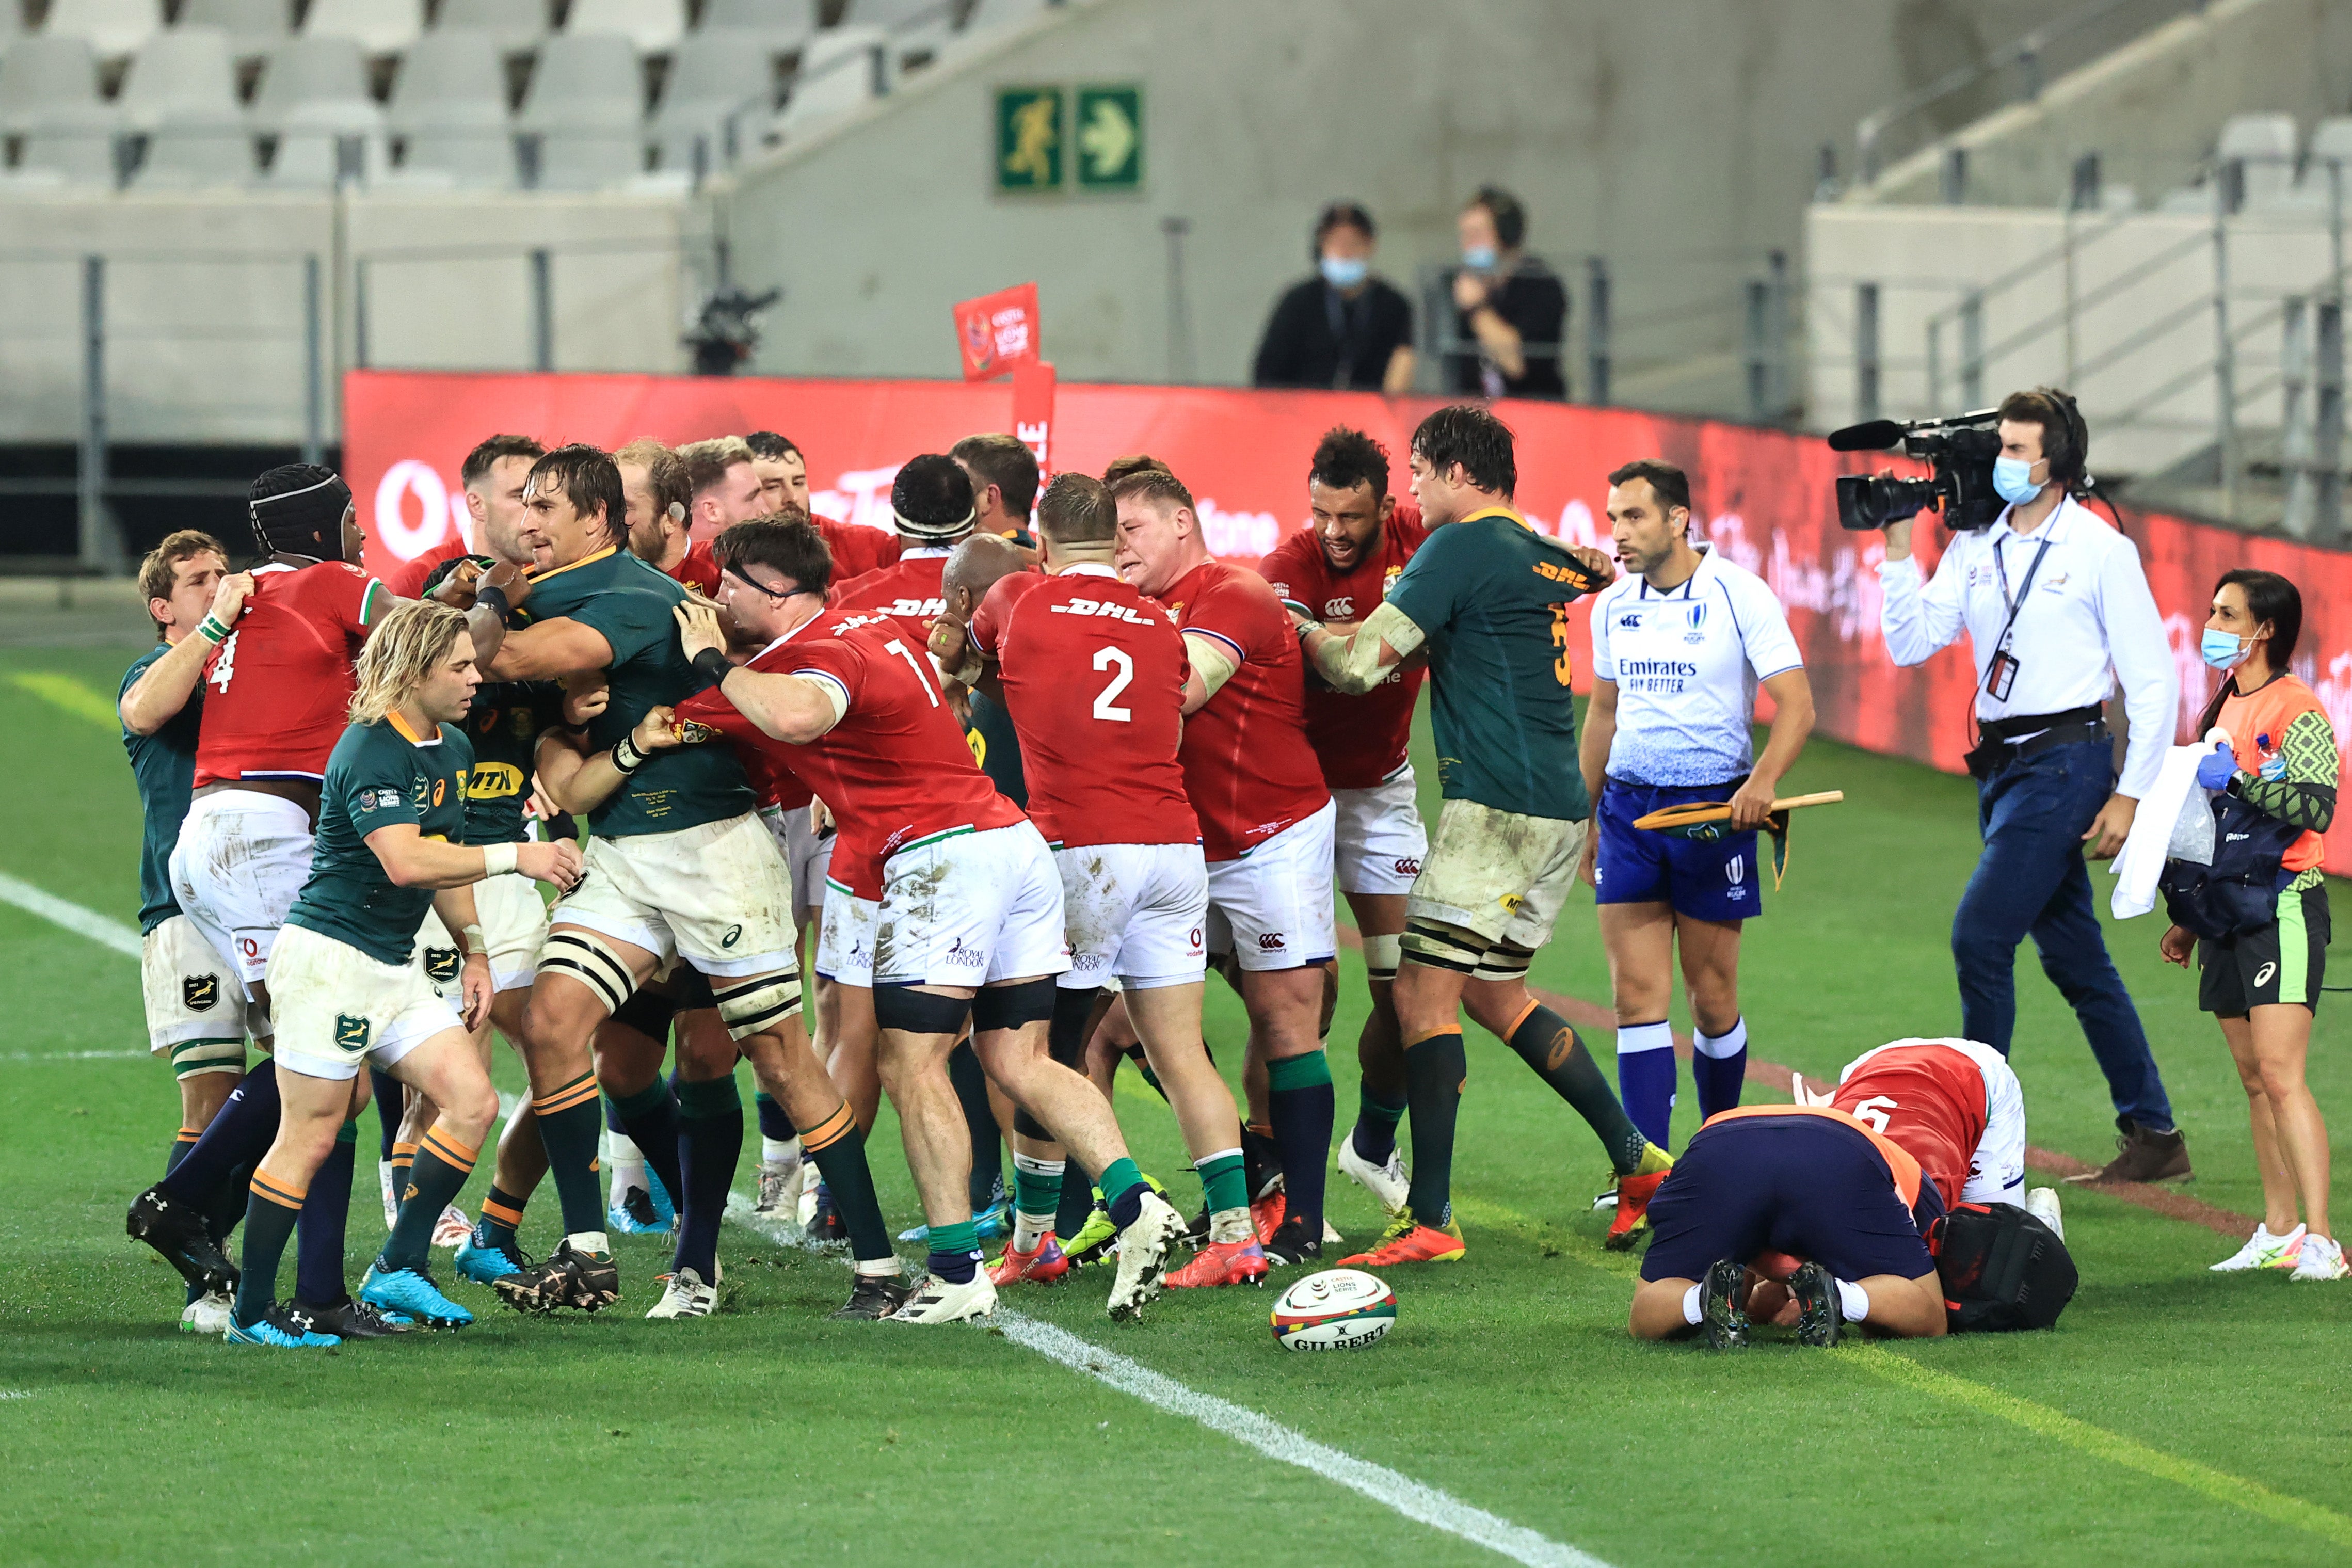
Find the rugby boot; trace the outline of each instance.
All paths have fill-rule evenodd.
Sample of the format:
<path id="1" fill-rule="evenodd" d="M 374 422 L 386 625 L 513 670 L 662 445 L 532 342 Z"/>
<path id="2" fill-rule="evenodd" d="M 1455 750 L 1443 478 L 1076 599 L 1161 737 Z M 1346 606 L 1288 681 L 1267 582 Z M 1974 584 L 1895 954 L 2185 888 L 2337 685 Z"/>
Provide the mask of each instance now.
<path id="1" fill-rule="evenodd" d="M 1610 1250 L 1629 1250 L 1650 1231 L 1647 1206 L 1671 1170 L 1671 1158 L 1653 1144 L 1650 1152 L 1664 1164 L 1659 1169 L 1644 1173 L 1620 1176 L 1617 1185 L 1618 1201 L 1603 1246 Z"/>
<path id="2" fill-rule="evenodd" d="M 1798 1305 L 1797 1339 L 1801 1345 L 1819 1348 L 1832 1347 L 1839 1342 L 1844 1328 L 1843 1305 L 1835 1280 L 1827 1268 L 1815 1261 L 1801 1264 L 1790 1276 L 1786 1286 Z"/>
<path id="3" fill-rule="evenodd" d="M 1750 1321 L 1747 1313 L 1748 1289 L 1746 1266 L 1736 1259 L 1722 1259 L 1711 1266 L 1701 1286 L 1701 1324 L 1709 1348 L 1718 1351 L 1744 1348 L 1749 1342 Z"/>
<path id="4" fill-rule="evenodd" d="M 333 1347 L 341 1342 L 337 1336 L 318 1332 L 299 1311 L 283 1303 L 274 1305 L 252 1324 L 241 1324 L 232 1319 L 223 1336 L 229 1344 L 258 1345 L 282 1349 L 311 1349 Z"/>
<path id="5" fill-rule="evenodd" d="M 992 1283 L 1001 1289 L 1021 1280 L 1048 1285 L 1062 1279 L 1072 1268 L 1051 1230 L 1045 1232 L 1026 1252 L 1009 1243 L 1002 1256 L 987 1268 Z"/>
<path id="6" fill-rule="evenodd" d="M 1336 1162 L 1340 1172 L 1370 1194 L 1389 1218 L 1393 1219 L 1405 1210 L 1410 1181 L 1399 1150 L 1392 1146 L 1385 1162 L 1377 1164 L 1357 1152 L 1352 1131 L 1341 1140 Z"/>
<path id="7" fill-rule="evenodd" d="M 1106 1308 L 1112 1320 L 1140 1318 L 1143 1308 L 1158 1296 L 1165 1274 L 1168 1255 L 1187 1228 L 1181 1216 L 1156 1190 L 1141 1198 L 1139 1217 L 1119 1232 L 1118 1273 Z"/>
<path id="8" fill-rule="evenodd" d="M 1165 1275 L 1164 1284 L 1171 1289 L 1213 1288 L 1236 1284 L 1263 1285 L 1270 1267 L 1262 1244 L 1253 1236 L 1237 1241 L 1204 1244 L 1188 1264 Z"/>
<path id="9" fill-rule="evenodd" d="M 877 1321 L 889 1319 L 905 1306 L 917 1287 L 896 1274 L 880 1276 L 859 1273 L 854 1276 L 852 1294 L 846 1303 L 827 1316 L 835 1321 Z"/>
<path id="10" fill-rule="evenodd" d="M 349 1341 L 395 1337 L 413 1329 L 413 1321 L 395 1322 L 369 1304 L 346 1296 L 338 1302 L 322 1305 L 296 1300 L 294 1310 L 308 1319 L 315 1331 Z"/>
<path id="11" fill-rule="evenodd" d="M 470 1325 L 475 1320 L 470 1310 L 446 1297 L 425 1270 L 418 1268 L 384 1269 L 380 1261 L 369 1268 L 359 1292 L 359 1300 L 381 1312 L 397 1314 L 435 1329 L 456 1329 Z"/>
<path id="12" fill-rule="evenodd" d="M 961 1321 L 987 1315 L 996 1308 L 996 1292 L 985 1271 L 976 1269 L 971 1282 L 955 1285 L 935 1274 L 929 1274 L 887 1321 L 915 1324 L 937 1324 Z"/>
<path id="13" fill-rule="evenodd" d="M 240 1276 L 208 1232 L 201 1215 L 167 1195 L 159 1186 L 151 1186 L 135 1198 L 126 1215 L 126 1235 L 152 1247 L 178 1271 L 187 1285 L 200 1293 L 234 1294 Z"/>
<path id="14" fill-rule="evenodd" d="M 1338 1267 L 1381 1268 L 1408 1263 L 1455 1262 L 1462 1259 L 1467 1250 L 1457 1222 L 1450 1218 L 1443 1226 L 1423 1226 L 1407 1206 L 1400 1211 L 1372 1249 L 1339 1259 Z"/>

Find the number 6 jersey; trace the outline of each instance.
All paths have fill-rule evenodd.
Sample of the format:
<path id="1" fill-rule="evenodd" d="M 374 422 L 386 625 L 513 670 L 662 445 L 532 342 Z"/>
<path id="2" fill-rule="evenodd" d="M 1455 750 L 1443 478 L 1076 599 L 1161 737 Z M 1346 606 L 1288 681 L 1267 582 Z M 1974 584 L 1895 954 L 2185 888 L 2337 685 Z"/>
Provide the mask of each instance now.
<path id="1" fill-rule="evenodd" d="M 1124 583 L 1108 567 L 1084 563 L 1051 577 L 1022 572 L 1000 579 L 983 601 L 970 627 L 974 643 L 995 662 L 1024 761 L 1030 815 L 1050 844 L 1058 848 L 1110 844 L 1193 844 L 1202 838 L 1179 759 L 1188 661 L 1181 635 L 1169 613 Z"/>

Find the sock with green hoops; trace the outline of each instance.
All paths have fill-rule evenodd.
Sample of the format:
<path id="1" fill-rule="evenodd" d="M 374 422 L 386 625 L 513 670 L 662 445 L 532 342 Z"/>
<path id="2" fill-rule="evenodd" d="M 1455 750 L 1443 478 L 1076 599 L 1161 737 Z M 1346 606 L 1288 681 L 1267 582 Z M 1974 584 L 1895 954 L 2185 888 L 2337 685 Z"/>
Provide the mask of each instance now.
<path id="1" fill-rule="evenodd" d="M 1110 1162 L 1104 1171 L 1099 1185 L 1105 1196 L 1110 1218 L 1117 1227 L 1123 1230 L 1139 1217 L 1142 1199 L 1150 1191 L 1134 1160 L 1124 1155 Z"/>
<path id="2" fill-rule="evenodd" d="M 1308 1239 L 1319 1241 L 1322 1235 L 1327 1170 L 1336 1114 L 1336 1101 L 1326 1051 L 1318 1047 L 1302 1055 L 1268 1062 L 1269 1116 L 1284 1176 L 1286 1226 L 1293 1216 L 1303 1220 Z"/>

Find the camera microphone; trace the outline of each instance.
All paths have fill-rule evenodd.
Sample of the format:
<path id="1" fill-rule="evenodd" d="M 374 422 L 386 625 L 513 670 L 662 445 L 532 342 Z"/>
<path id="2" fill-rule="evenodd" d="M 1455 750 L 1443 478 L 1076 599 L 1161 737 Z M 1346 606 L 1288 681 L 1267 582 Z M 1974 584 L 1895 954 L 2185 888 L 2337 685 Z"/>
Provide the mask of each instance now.
<path id="1" fill-rule="evenodd" d="M 1843 452 L 1885 450 L 1895 447 L 1905 437 L 1906 427 L 1895 420 L 1881 419 L 1843 428 L 1831 434 L 1826 439 L 1832 449 Z"/>

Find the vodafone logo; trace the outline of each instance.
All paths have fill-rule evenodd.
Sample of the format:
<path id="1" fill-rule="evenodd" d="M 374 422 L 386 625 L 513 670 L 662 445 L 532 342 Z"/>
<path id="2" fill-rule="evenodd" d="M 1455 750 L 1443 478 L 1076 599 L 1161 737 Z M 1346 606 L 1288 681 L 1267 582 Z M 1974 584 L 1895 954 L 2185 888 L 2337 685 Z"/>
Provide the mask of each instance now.
<path id="1" fill-rule="evenodd" d="M 375 490 L 371 535 L 395 557 L 406 561 L 429 551 L 454 535 L 462 539 L 467 515 L 462 489 L 452 489 L 431 465 L 417 459 L 402 459 L 389 466 Z"/>

